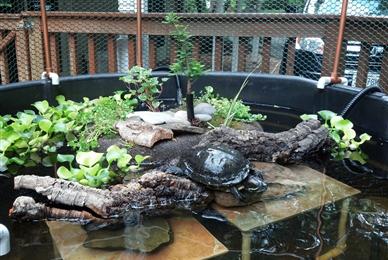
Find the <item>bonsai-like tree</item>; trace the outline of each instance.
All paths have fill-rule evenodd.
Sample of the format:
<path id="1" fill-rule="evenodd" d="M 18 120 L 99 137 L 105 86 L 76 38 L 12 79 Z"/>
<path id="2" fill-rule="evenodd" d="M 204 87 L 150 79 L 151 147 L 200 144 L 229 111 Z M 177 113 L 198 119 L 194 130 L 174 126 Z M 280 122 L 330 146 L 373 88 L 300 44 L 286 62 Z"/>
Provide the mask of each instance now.
<path id="1" fill-rule="evenodd" d="M 191 36 L 188 31 L 186 26 L 181 23 L 180 19 L 181 18 L 174 13 L 169 13 L 171 14 L 166 15 L 165 19 L 163 23 L 168 24 L 174 26 L 174 30 L 170 33 L 176 45 L 176 55 L 177 57 L 175 63 L 171 64 L 170 68 L 173 74 L 186 76 L 187 80 L 186 95 L 187 113 L 187 117 L 188 121 L 192 123 L 194 119 L 193 96 L 192 83 L 197 79 L 204 73 L 204 65 L 198 61 L 193 58 L 193 44 L 191 40 Z"/>

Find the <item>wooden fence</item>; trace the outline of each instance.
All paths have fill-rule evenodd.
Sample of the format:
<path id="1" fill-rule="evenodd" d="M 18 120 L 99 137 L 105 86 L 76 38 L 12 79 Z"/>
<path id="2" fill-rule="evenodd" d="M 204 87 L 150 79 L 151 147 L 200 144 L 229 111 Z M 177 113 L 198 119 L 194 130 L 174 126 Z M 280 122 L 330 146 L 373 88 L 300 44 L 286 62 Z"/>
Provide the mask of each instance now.
<path id="1" fill-rule="evenodd" d="M 221 70 L 222 54 L 221 37 L 225 36 L 246 37 L 263 37 L 262 52 L 262 58 L 260 68 L 262 72 L 270 72 L 271 37 L 287 37 L 292 44 L 288 44 L 286 73 L 292 75 L 294 71 L 295 53 L 295 39 L 299 37 L 315 37 L 322 38 L 325 44 L 324 48 L 322 68 L 322 75 L 330 75 L 333 65 L 337 36 L 339 17 L 330 15 L 278 14 L 181 14 L 184 23 L 190 24 L 188 28 L 192 36 L 212 36 L 216 39 L 214 47 L 215 61 L 214 70 Z M 117 71 L 116 35 L 136 35 L 136 14 L 81 12 L 48 12 L 48 20 L 50 39 L 51 55 L 53 63 L 53 70 L 60 73 L 58 42 L 55 35 L 59 33 L 68 34 L 67 40 L 69 55 L 69 70 L 71 75 L 78 75 L 77 58 L 77 47 L 76 40 L 77 34 L 87 34 L 87 53 L 88 73 L 92 74 L 96 73 L 96 61 L 95 38 L 99 33 L 109 35 L 106 48 L 108 60 L 108 73 Z M 0 40 L 0 68 L 1 80 L 3 84 L 9 82 L 9 76 L 7 60 L 4 53 L 7 45 L 15 42 L 18 81 L 22 81 L 39 79 L 44 69 L 44 58 L 40 20 L 40 12 L 26 12 L 18 14 L 0 14 L 0 30 L 3 36 Z M 388 30 L 382 30 L 378 33 L 373 33 L 369 28 L 388 28 L 388 19 L 381 17 L 348 17 L 347 25 L 345 33 L 345 40 L 362 42 L 358 67 L 357 86 L 365 86 L 368 74 L 369 47 L 373 44 L 388 45 Z M 171 29 L 168 25 L 163 24 L 164 14 L 158 13 L 143 14 L 143 35 L 168 35 Z M 382 62 L 381 75 L 380 86 L 388 87 L 388 54 L 385 50 Z M 156 66 L 156 43 L 150 39 L 148 49 L 148 63 L 151 68 Z M 244 70 L 246 55 L 245 44 L 241 42 L 238 46 L 238 70 Z M 135 37 L 130 37 L 128 42 L 129 66 L 135 65 Z M 194 55 L 199 57 L 200 51 L 198 38 L 194 38 Z M 175 52 L 170 50 L 170 61 L 175 60 Z M 344 64 L 341 64 L 339 74 L 344 72 Z"/>

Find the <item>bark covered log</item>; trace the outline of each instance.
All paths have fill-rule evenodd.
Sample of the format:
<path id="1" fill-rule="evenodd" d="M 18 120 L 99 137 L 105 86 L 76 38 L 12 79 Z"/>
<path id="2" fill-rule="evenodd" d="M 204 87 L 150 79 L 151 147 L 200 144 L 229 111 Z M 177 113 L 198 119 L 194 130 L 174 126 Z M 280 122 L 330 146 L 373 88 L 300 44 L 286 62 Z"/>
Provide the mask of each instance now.
<path id="1" fill-rule="evenodd" d="M 114 186 L 109 190 L 102 190 L 83 186 L 77 183 L 49 177 L 42 177 L 31 175 L 19 176 L 15 177 L 15 189 L 31 189 L 44 196 L 50 201 L 56 205 L 63 205 L 72 208 L 78 208 L 82 211 L 89 211 L 94 216 L 101 219 L 113 219 L 122 218 L 131 212 L 135 211 L 143 215 L 161 215 L 168 214 L 176 210 L 191 210 L 200 208 L 206 206 L 213 198 L 211 193 L 201 186 L 187 179 L 157 171 L 153 171 L 145 174 L 139 179 L 126 185 L 118 185 Z M 26 216 L 31 215 L 33 220 L 38 216 L 45 218 L 50 217 L 50 214 L 54 214 L 52 210 L 44 207 L 46 205 L 35 205 L 31 200 L 26 203 L 16 200 L 10 212 L 11 217 Z M 68 215 L 64 215 L 64 217 L 80 214 L 87 219 L 92 217 L 75 211 Z"/>

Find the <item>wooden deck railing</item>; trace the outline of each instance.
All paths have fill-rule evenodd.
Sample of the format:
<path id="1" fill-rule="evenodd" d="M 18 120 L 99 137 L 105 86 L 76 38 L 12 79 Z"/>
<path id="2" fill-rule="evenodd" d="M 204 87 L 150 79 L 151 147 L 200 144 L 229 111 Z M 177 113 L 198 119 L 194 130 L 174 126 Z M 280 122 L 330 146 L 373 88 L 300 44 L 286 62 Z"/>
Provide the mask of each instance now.
<path id="1" fill-rule="evenodd" d="M 220 39 L 224 36 L 247 37 L 263 37 L 262 52 L 262 58 L 260 68 L 261 72 L 270 72 L 271 37 L 289 37 L 286 74 L 292 75 L 294 71 L 295 51 L 295 38 L 300 37 L 315 37 L 322 38 L 325 43 L 323 59 L 322 75 L 330 75 L 332 69 L 337 37 L 339 17 L 328 15 L 280 14 L 182 14 L 182 21 L 189 24 L 188 30 L 194 36 L 211 36 L 215 37 L 214 51 L 214 70 L 221 70 L 222 56 L 222 43 Z M 77 34 L 87 34 L 87 53 L 88 73 L 96 73 L 96 48 L 95 37 L 99 34 L 109 35 L 106 48 L 108 60 L 107 72 L 115 72 L 117 68 L 116 46 L 115 35 L 136 35 L 136 14 L 120 13 L 58 12 L 48 12 L 48 19 L 51 53 L 54 71 L 59 72 L 60 67 L 56 33 L 68 33 L 69 69 L 71 75 L 77 75 L 79 70 L 77 66 L 77 47 L 76 38 Z M 9 79 L 4 51 L 5 47 L 14 40 L 16 52 L 18 77 L 19 81 L 39 79 L 44 67 L 44 61 L 42 43 L 42 35 L 40 25 L 40 14 L 36 12 L 25 12 L 17 15 L 0 14 L 0 31 L 7 31 L 8 35 L 0 40 L 0 70 L 2 83 L 7 83 Z M 388 30 L 382 30 L 376 33 L 369 28 L 388 28 L 388 19 L 380 17 L 348 17 L 345 35 L 345 41 L 358 41 L 362 43 L 360 57 L 358 66 L 357 85 L 361 86 L 365 85 L 368 73 L 368 66 L 369 49 L 372 44 L 388 45 Z M 162 23 L 165 14 L 155 13 L 143 14 L 143 35 L 168 35 L 172 28 Z M 245 45 L 242 41 L 238 46 L 238 70 L 244 70 L 246 56 Z M 149 56 L 148 64 L 151 68 L 156 66 L 156 43 L 151 39 L 148 46 Z M 135 37 L 129 37 L 128 46 L 129 58 L 128 62 L 130 66 L 135 64 Z M 388 55 L 385 51 L 380 75 L 388 75 Z M 196 37 L 194 44 L 194 55 L 199 57 L 200 51 L 198 37 Z M 388 86 L 388 76 L 381 77 L 380 86 Z M 175 60 L 175 52 L 170 50 L 170 61 Z M 344 63 L 340 68 L 344 69 Z"/>

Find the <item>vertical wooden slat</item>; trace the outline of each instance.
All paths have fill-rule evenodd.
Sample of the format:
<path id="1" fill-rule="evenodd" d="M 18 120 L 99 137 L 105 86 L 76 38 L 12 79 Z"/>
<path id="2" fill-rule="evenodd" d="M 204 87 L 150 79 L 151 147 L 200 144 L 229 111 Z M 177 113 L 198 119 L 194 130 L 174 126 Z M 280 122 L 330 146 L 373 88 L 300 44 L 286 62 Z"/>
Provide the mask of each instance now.
<path id="1" fill-rule="evenodd" d="M 130 36 L 129 35 L 128 42 L 128 62 L 129 68 L 133 67 L 136 63 L 136 42 L 134 37 Z"/>
<path id="2" fill-rule="evenodd" d="M 52 64 L 52 68 L 53 72 L 60 73 L 58 54 L 58 48 L 56 39 L 56 35 L 54 33 L 50 33 L 49 38 L 50 46 L 51 58 Z"/>
<path id="3" fill-rule="evenodd" d="M 383 54 L 383 56 L 381 68 L 380 78 L 379 82 L 379 86 L 385 90 L 387 93 L 388 91 L 388 46 L 385 46 Z"/>
<path id="4" fill-rule="evenodd" d="M 287 50 L 287 59 L 286 74 L 289 75 L 294 75 L 295 56 L 295 48 L 296 38 L 292 37 L 294 38 L 289 38 L 289 40 Z"/>
<path id="5" fill-rule="evenodd" d="M 265 73 L 269 73 L 270 71 L 270 63 L 271 45 L 271 37 L 264 37 L 263 40 L 262 55 L 262 59 L 260 69 L 261 72 Z"/>
<path id="6" fill-rule="evenodd" d="M 338 34 L 338 22 L 334 22 L 334 23 L 329 24 L 326 26 L 326 30 L 323 38 L 324 44 L 323 56 L 322 67 L 321 75 L 324 76 L 330 76 L 332 72 L 333 68 L 333 63 L 336 51 L 337 40 Z"/>
<path id="7" fill-rule="evenodd" d="M 360 52 L 358 64 L 357 76 L 356 85 L 358 87 L 366 87 L 368 74 L 369 68 L 369 58 L 371 46 L 371 44 L 367 43 L 361 43 L 361 47 Z"/>
<path id="8" fill-rule="evenodd" d="M 149 68 L 154 69 L 152 68 L 156 68 L 156 44 L 154 40 L 152 39 L 150 39 L 149 42 Z"/>
<path id="9" fill-rule="evenodd" d="M 221 71 L 222 69 L 222 57 L 223 47 L 222 38 L 220 37 L 216 37 L 215 44 L 215 61 L 214 68 L 215 66 L 215 71 Z"/>
<path id="10" fill-rule="evenodd" d="M 247 49 L 245 41 L 244 41 L 240 39 L 238 49 L 238 71 L 242 71 L 241 72 L 246 70 L 246 67 Z"/>
<path id="11" fill-rule="evenodd" d="M 171 41 L 170 50 L 170 64 L 174 63 L 176 60 L 176 44 L 174 40 Z"/>
<path id="12" fill-rule="evenodd" d="M 31 80 L 30 63 L 29 56 L 30 58 L 29 50 L 28 35 L 26 31 L 22 30 L 18 30 L 16 33 L 16 42 L 15 40 L 16 54 L 17 63 L 18 79 L 20 81 L 26 81 Z"/>
<path id="13" fill-rule="evenodd" d="M 4 50 L 0 52 L 0 65 L 1 83 L 3 84 L 7 84 L 10 82 L 9 73 L 8 60 L 7 62 L 6 47 Z M 2 32 L 0 32 L 0 41 L 3 39 L 2 34 Z"/>
<path id="14" fill-rule="evenodd" d="M 196 60 L 200 60 L 200 42 L 199 37 L 195 37 L 194 39 L 193 46 L 193 58 Z"/>
<path id="15" fill-rule="evenodd" d="M 108 52 L 108 72 L 113 73 L 117 71 L 116 51 L 116 45 L 115 47 L 116 42 L 115 39 L 115 35 L 109 35 L 108 38 L 107 48 Z"/>
<path id="16" fill-rule="evenodd" d="M 76 39 L 76 34 L 69 34 L 68 37 L 69 54 L 70 70 L 70 74 L 74 76 L 78 74 L 77 62 L 77 58 Z"/>
<path id="17" fill-rule="evenodd" d="M 91 74 L 95 74 L 96 72 L 96 63 L 95 48 L 95 44 L 94 35 L 92 34 L 88 34 L 88 73 Z"/>
<path id="18" fill-rule="evenodd" d="M 33 26 L 32 30 L 29 30 L 29 42 L 30 56 L 31 72 L 31 76 L 32 80 L 39 80 L 41 77 L 41 75 L 44 70 L 44 61 L 43 44 L 43 40 L 40 23 L 40 18 L 36 18 L 33 22 L 34 26 Z"/>

